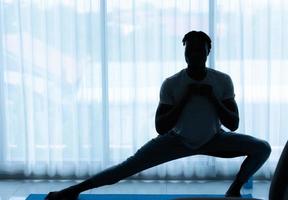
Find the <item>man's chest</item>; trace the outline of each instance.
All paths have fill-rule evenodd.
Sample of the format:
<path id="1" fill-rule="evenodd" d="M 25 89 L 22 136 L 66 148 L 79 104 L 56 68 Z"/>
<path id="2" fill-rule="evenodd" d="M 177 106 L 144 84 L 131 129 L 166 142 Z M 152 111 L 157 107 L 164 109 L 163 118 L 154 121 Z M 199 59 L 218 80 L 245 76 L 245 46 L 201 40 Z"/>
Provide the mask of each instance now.
<path id="1" fill-rule="evenodd" d="M 209 81 L 204 81 L 200 83 L 198 82 L 183 82 L 175 83 L 177 87 L 176 87 L 172 90 L 172 94 L 173 100 L 175 103 L 179 102 L 181 99 L 185 94 L 188 90 L 188 86 L 191 84 L 206 84 L 211 86 L 214 94 L 217 98 L 221 100 L 223 96 L 224 92 L 223 87 L 220 86 L 222 85 Z"/>

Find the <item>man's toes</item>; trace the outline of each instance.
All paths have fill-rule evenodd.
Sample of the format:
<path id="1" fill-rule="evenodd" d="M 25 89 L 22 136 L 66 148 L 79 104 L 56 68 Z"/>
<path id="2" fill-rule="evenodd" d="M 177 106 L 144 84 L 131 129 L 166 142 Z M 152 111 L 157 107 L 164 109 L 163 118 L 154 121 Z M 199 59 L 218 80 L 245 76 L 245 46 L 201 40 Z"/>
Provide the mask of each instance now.
<path id="1" fill-rule="evenodd" d="M 225 197 L 242 197 L 240 193 L 237 192 L 233 193 L 229 193 L 229 192 L 225 194 Z"/>
<path id="2" fill-rule="evenodd" d="M 49 192 L 47 196 L 46 195 L 45 200 L 55 200 L 55 193 L 57 192 Z"/>
<path id="3" fill-rule="evenodd" d="M 49 192 L 47 196 L 46 196 L 44 200 L 77 200 L 78 198 L 78 194 L 69 193 L 61 191 L 57 192 Z"/>

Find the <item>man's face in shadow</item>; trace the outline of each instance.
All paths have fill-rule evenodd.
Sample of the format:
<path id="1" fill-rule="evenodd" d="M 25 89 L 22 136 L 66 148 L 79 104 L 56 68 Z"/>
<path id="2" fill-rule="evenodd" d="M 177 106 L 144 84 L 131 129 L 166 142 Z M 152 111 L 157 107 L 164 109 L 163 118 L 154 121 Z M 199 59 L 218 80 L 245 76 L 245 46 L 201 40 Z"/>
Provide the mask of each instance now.
<path id="1" fill-rule="evenodd" d="M 194 38 L 190 40 L 185 42 L 185 59 L 189 67 L 191 67 L 196 70 L 199 69 L 205 68 L 205 63 L 207 59 L 207 57 L 209 53 L 208 44 L 202 41 L 198 38 Z"/>

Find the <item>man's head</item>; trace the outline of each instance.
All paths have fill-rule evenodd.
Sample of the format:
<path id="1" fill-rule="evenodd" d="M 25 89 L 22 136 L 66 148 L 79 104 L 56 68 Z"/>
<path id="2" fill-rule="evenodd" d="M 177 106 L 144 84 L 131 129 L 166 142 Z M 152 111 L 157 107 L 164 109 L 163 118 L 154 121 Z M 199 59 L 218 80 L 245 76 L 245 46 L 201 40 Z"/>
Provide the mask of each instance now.
<path id="1" fill-rule="evenodd" d="M 201 31 L 191 31 L 186 34 L 185 35 L 182 41 L 184 46 L 185 46 L 185 59 L 188 65 L 189 66 L 193 66 L 193 68 L 201 68 L 205 67 L 205 63 L 209 54 L 211 47 L 211 40 L 208 35 Z"/>

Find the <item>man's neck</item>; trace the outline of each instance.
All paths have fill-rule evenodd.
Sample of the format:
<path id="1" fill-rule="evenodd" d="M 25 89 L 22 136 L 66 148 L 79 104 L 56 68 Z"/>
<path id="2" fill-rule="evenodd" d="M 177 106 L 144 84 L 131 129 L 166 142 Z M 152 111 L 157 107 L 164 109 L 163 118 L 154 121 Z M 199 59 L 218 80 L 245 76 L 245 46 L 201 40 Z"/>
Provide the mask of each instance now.
<path id="1" fill-rule="evenodd" d="M 196 69 L 189 66 L 186 69 L 186 71 L 189 77 L 191 78 L 200 81 L 198 80 L 203 80 L 206 76 L 207 72 L 207 68 L 205 66 L 202 68 L 198 68 Z"/>

